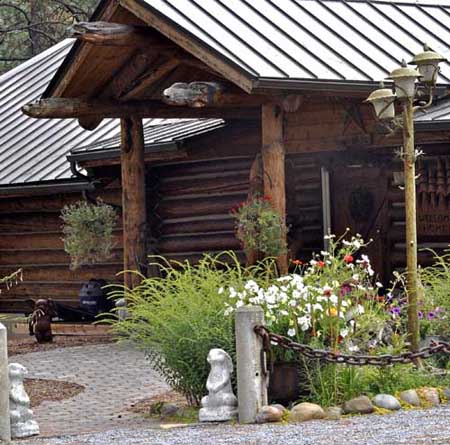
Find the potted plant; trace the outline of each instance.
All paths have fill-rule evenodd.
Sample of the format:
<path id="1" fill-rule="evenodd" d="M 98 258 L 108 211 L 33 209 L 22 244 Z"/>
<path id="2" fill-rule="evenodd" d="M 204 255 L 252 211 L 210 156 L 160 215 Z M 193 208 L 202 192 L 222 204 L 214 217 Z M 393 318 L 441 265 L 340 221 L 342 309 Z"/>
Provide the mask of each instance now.
<path id="1" fill-rule="evenodd" d="M 252 252 L 256 252 L 265 256 L 272 257 L 276 257 L 286 252 L 287 248 L 285 239 L 286 227 L 284 220 L 274 208 L 270 197 L 266 196 L 255 196 L 242 203 L 232 210 L 232 214 L 236 220 L 236 236 L 240 242 L 248 258 Z"/>
<path id="2" fill-rule="evenodd" d="M 118 216 L 113 207 L 99 200 L 94 204 L 83 201 L 74 204 L 65 206 L 62 211 L 61 217 L 63 221 L 64 248 L 71 258 L 71 269 L 74 270 L 85 264 L 91 264 L 107 260 L 111 257 L 111 251 L 114 246 L 113 231 L 117 221 Z"/>

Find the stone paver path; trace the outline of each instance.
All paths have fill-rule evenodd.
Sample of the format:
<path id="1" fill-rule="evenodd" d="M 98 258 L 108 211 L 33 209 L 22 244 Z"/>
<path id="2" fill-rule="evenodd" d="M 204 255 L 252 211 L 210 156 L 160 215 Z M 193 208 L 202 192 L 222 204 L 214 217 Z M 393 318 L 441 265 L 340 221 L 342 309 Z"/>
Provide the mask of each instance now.
<path id="1" fill-rule="evenodd" d="M 58 402 L 46 401 L 33 409 L 41 430 L 41 436 L 47 436 L 105 431 L 120 427 L 133 428 L 148 427 L 151 421 L 126 409 L 132 402 L 164 392 L 169 389 L 161 378 L 151 369 L 142 352 L 136 350 L 130 346 L 111 344 L 100 344 L 51 350 L 26 354 L 10 358 L 10 362 L 19 362 L 28 368 L 30 378 L 49 379 L 73 382 L 85 386 L 85 390 L 73 398 Z"/>

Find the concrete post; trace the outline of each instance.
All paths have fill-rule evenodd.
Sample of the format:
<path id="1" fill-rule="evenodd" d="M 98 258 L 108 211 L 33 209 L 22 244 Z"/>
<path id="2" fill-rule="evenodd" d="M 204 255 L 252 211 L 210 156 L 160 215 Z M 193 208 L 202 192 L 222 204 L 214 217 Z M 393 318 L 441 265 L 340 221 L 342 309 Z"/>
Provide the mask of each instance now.
<path id="1" fill-rule="evenodd" d="M 244 306 L 237 309 L 235 319 L 236 341 L 237 379 L 237 387 L 239 408 L 239 423 L 255 423 L 257 414 L 261 407 L 268 404 L 267 391 L 267 378 L 263 376 L 261 360 L 262 340 L 253 330 L 256 325 L 264 325 L 264 313 L 261 307 L 257 306 Z"/>
<path id="2" fill-rule="evenodd" d="M 9 403 L 9 394 L 10 388 L 9 388 L 8 365 L 7 342 L 7 334 L 6 327 L 0 323 L 0 441 L 10 443 L 11 439 Z"/>

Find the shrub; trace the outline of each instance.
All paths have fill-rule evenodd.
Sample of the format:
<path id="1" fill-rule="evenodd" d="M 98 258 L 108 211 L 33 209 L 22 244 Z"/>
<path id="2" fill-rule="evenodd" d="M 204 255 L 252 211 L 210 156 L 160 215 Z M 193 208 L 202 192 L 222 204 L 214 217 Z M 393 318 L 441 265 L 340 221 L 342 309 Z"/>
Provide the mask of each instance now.
<path id="1" fill-rule="evenodd" d="M 81 201 L 76 204 L 65 206 L 62 211 L 64 242 L 64 248 L 71 258 L 71 269 L 76 269 L 85 264 L 90 264 L 107 260 L 111 255 L 111 251 L 114 246 L 113 237 L 113 232 L 118 216 L 113 207 L 98 200 L 96 205 Z"/>
<path id="2" fill-rule="evenodd" d="M 185 396 L 190 404 L 199 404 L 202 396 L 206 394 L 206 382 L 210 369 L 206 360 L 209 350 L 213 348 L 221 348 L 228 352 L 235 363 L 235 347 L 233 317 L 224 317 L 224 296 L 218 293 L 218 289 L 226 282 L 240 283 L 251 275 L 256 268 L 242 268 L 233 252 L 214 257 L 205 255 L 195 267 L 185 263 L 168 263 L 162 258 L 157 258 L 164 263 L 161 267 L 164 278 L 145 278 L 140 285 L 132 290 L 125 290 L 125 296 L 128 302 L 129 317 L 124 321 L 113 321 L 113 329 L 120 338 L 132 340 L 137 346 L 145 351 L 152 365 L 165 379 L 172 388 Z M 123 289 L 114 293 L 113 297 L 123 297 Z"/>

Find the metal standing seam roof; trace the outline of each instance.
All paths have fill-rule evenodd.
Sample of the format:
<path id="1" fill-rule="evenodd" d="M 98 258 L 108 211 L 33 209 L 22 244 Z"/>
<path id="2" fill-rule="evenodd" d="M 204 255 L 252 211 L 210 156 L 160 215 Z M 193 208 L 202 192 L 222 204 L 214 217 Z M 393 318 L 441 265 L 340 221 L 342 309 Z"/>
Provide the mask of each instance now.
<path id="1" fill-rule="evenodd" d="M 263 81 L 301 80 L 323 82 L 353 82 L 372 83 L 383 79 L 405 59 L 409 61 L 416 53 L 421 52 L 425 42 L 434 50 L 450 59 L 450 0 L 422 1 L 338 0 L 136 0 L 189 34 L 257 80 L 256 86 L 267 86 Z M 450 83 L 450 63 L 443 63 L 438 83 Z"/>
<path id="2" fill-rule="evenodd" d="M 425 113 L 418 112 L 415 117 L 415 122 L 418 127 L 424 130 L 430 129 L 428 130 L 449 129 L 450 127 L 450 99 L 446 98 L 436 103 L 436 104 L 425 110 Z"/>
<path id="3" fill-rule="evenodd" d="M 21 112 L 21 106 L 39 98 L 73 45 L 73 39 L 67 39 L 0 76 L 0 186 L 69 179 L 72 175 L 66 156 L 72 148 L 85 146 L 104 141 L 107 148 L 109 141 L 113 140 L 120 144 L 120 124 L 118 119 L 105 119 L 96 130 L 91 132 L 83 129 L 75 119 L 56 120 L 52 119 L 35 119 L 28 117 Z M 146 135 L 145 141 L 147 145 L 160 141 L 177 140 L 203 133 L 224 125 L 221 119 L 183 119 L 144 119 Z"/>

